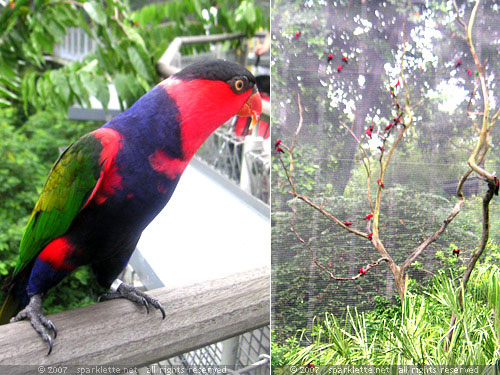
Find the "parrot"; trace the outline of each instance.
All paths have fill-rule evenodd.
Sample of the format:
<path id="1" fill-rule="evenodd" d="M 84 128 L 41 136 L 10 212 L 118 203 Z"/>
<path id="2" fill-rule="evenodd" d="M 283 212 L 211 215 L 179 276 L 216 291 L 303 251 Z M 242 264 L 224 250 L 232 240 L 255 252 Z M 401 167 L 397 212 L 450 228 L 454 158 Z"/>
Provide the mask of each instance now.
<path id="1" fill-rule="evenodd" d="M 78 267 L 89 265 L 98 283 L 111 291 L 103 295 L 103 299 L 123 298 L 145 306 L 148 313 L 151 306 L 159 310 L 165 319 L 165 312 L 159 301 L 132 286 L 125 284 L 117 278 L 126 266 L 144 229 L 169 201 L 184 170 L 194 154 L 211 133 L 235 115 L 252 118 L 252 127 L 258 122 L 262 108 L 261 100 L 254 76 L 245 68 L 235 63 L 214 59 L 193 63 L 158 84 L 128 109 L 115 117 L 101 127 L 83 136 L 68 147 L 58 158 L 51 170 L 26 226 L 19 248 L 19 254 L 15 268 L 5 284 L 7 296 L 0 311 L 0 324 L 29 319 L 33 328 L 48 345 L 50 355 L 57 330 L 55 326 L 43 313 L 42 302 L 43 295 Z"/>

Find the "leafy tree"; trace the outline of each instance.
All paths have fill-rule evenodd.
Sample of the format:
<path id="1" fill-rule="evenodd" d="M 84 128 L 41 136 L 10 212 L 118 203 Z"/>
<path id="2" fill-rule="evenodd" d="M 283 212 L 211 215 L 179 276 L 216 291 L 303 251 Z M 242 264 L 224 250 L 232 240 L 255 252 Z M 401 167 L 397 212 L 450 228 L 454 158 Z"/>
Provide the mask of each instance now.
<path id="1" fill-rule="evenodd" d="M 89 97 L 93 94 L 106 108 L 109 100 L 108 83 L 114 83 L 123 106 L 130 105 L 159 80 L 155 67 L 155 63 L 170 41 L 176 36 L 197 34 L 242 31 L 252 36 L 258 28 L 266 27 L 265 20 L 261 13 L 250 0 L 244 0 L 237 8 L 230 0 L 218 1 L 217 13 L 208 11 L 215 3 L 209 0 L 172 1 L 160 4 L 153 4 L 131 13 L 126 1 L 119 0 L 95 1 L 77 1 L 19 0 L 4 8 L 0 16 L 0 106 L 22 105 L 26 114 L 46 108 L 63 111 L 76 102 L 90 107 Z M 69 27 L 79 27 L 97 43 L 96 50 L 81 61 L 60 65 L 51 57 L 55 45 L 61 42 Z"/>
<path id="2" fill-rule="evenodd" d="M 278 145 L 273 168 L 273 225 L 282 228 L 273 231 L 273 266 L 283 273 L 300 273 L 309 283 L 301 286 L 307 304 L 302 307 L 302 317 L 311 322 L 311 313 L 326 285 L 334 284 L 330 294 L 339 306 L 358 304 L 369 299 L 372 288 L 379 293 L 396 290 L 403 301 L 406 287 L 406 276 L 414 275 L 412 268 L 431 273 L 436 271 L 434 253 L 460 247 L 467 249 L 468 266 L 462 267 L 464 281 L 488 242 L 480 223 L 493 224 L 475 208 L 476 217 L 453 221 L 460 210 L 465 211 L 464 185 L 460 184 L 458 196 L 450 198 L 444 186 L 448 179 L 455 187 L 466 162 L 482 178 L 475 180 L 475 194 L 488 187 L 484 208 L 488 211 L 496 180 L 491 172 L 498 164 L 498 156 L 484 152 L 498 140 L 498 131 L 493 128 L 498 112 L 486 115 L 493 105 L 484 98 L 494 97 L 492 88 L 496 86 L 498 71 L 483 62 L 498 58 L 498 52 L 480 43 L 476 51 L 471 46 L 468 30 L 455 21 L 457 13 L 478 22 L 477 32 L 500 33 L 491 15 L 498 11 L 494 2 L 483 3 L 475 17 L 470 14 L 475 3 L 465 2 L 454 8 L 452 1 L 418 2 L 363 2 L 357 7 L 347 0 L 334 3 L 296 2 L 277 2 L 273 14 L 273 25 L 277 25 L 276 46 L 273 50 L 273 100 L 279 112 L 274 118 L 274 136 L 285 140 Z M 377 265 L 388 260 L 396 289 Z M 277 278 L 272 289 L 287 292 L 287 280 Z M 318 272 L 330 281 L 315 286 Z M 345 239 L 345 230 L 358 235 L 357 239 Z M 432 195 L 437 206 L 425 207 Z M 346 286 L 345 280 L 356 280 L 356 285 Z M 365 282 L 370 271 L 378 275 Z M 373 215 L 372 221 L 362 219 L 369 213 Z M 399 130 L 387 135 L 394 126 Z M 321 19 L 318 14 L 332 14 Z M 344 221 L 355 221 L 352 227 Z M 479 129 L 483 133 L 478 143 Z M 454 204 L 457 209 L 448 214 Z"/>

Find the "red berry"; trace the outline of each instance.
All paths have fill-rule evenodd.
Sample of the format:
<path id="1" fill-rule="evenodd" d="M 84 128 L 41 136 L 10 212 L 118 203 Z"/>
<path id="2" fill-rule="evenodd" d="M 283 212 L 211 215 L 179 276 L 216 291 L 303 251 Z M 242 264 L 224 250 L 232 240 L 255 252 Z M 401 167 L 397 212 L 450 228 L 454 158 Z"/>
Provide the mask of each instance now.
<path id="1" fill-rule="evenodd" d="M 329 53 L 328 56 L 328 62 L 330 62 L 333 58 L 333 57 L 332 53 Z"/>

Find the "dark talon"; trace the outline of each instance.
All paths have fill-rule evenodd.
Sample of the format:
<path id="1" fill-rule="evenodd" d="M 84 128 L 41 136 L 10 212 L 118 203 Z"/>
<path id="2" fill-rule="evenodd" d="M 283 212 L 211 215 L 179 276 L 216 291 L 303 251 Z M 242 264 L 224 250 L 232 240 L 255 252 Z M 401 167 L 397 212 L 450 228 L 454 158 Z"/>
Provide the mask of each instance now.
<path id="1" fill-rule="evenodd" d="M 163 321 L 166 317 L 166 314 L 164 308 L 160 305 L 159 304 L 158 309 L 161 311 L 162 315 L 162 319 Z"/>
<path id="2" fill-rule="evenodd" d="M 49 352 L 48 350 L 47 356 L 49 356 L 51 354 L 53 346 L 53 341 L 51 337 L 47 335 L 47 339 L 46 341 L 48 342 L 49 346 Z"/>
<path id="3" fill-rule="evenodd" d="M 56 328 L 52 321 L 49 320 L 48 323 L 50 327 L 54 333 L 54 338 L 55 340 L 57 336 L 57 332 L 58 333 Z"/>
<path id="4" fill-rule="evenodd" d="M 144 298 L 142 298 L 142 302 L 145 307 L 147 311 L 147 314 L 149 314 L 150 310 L 148 301 Z"/>
<path id="5" fill-rule="evenodd" d="M 159 301 L 147 295 L 147 294 L 132 286 L 122 283 L 118 288 L 117 292 L 107 293 L 101 296 L 103 300 L 109 299 L 120 298 L 124 298 L 129 300 L 135 303 L 142 304 L 146 308 L 148 315 L 150 312 L 150 305 L 161 311 L 163 321 L 166 317 L 166 313 L 164 309 L 161 305 Z"/>

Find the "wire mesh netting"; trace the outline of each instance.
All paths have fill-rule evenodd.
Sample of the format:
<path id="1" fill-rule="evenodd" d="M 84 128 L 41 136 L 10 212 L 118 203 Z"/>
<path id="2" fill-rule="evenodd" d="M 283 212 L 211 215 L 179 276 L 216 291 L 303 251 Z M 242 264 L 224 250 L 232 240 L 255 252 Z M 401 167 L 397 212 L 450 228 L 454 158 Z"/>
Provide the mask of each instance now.
<path id="1" fill-rule="evenodd" d="M 381 257 L 367 237 L 353 235 L 321 213 L 293 196 L 280 157 L 298 192 L 342 222 L 353 222 L 350 227 L 368 235 L 373 229 L 371 219 L 363 220 L 372 210 L 368 196 L 375 206 L 377 194 L 381 188 L 380 238 L 391 257 L 400 265 L 427 238 L 438 229 L 457 201 L 456 192 L 459 179 L 468 169 L 467 160 L 475 147 L 485 111 L 485 93 L 481 88 L 478 70 L 452 1 L 362 1 L 276 1 L 272 3 L 272 39 L 273 143 L 281 139 L 284 153 L 275 152 L 273 158 L 272 195 L 272 322 L 278 342 L 294 335 L 302 328 L 311 328 L 315 317 L 330 311 L 342 317 L 349 306 L 360 310 L 372 308 L 379 297 L 392 298 L 398 294 L 393 275 L 383 262 L 358 279 L 350 281 L 334 281 L 313 262 L 311 250 L 324 268 L 336 276 L 352 277 Z M 450 265 L 457 267 L 465 264 L 478 244 L 481 234 L 481 198 L 487 189 L 487 183 L 473 172 L 463 189 L 466 200 L 460 213 L 440 236 L 408 268 L 409 278 L 424 286 L 437 270 Z M 499 108 L 499 85 L 498 46 L 500 38 L 499 8 L 494 0 L 480 4 L 472 31 L 472 39 L 484 69 L 491 119 Z M 483 167 L 490 172 L 499 170 L 498 143 L 500 135 L 496 124 L 491 133 L 491 143 Z M 495 214 L 490 219 L 490 250 L 499 240 L 499 220 Z M 460 17 L 468 22 L 474 2 L 457 1 Z M 296 137 L 292 171 L 286 148 L 292 146 Z M 392 157 L 381 181 L 381 163 L 387 160 L 389 153 Z M 399 135 L 411 123 L 400 143 L 391 151 Z M 491 203 L 491 212 L 498 212 L 498 198 Z M 292 226 L 301 237 L 305 244 L 290 230 Z M 452 252 L 458 248 L 462 249 L 458 258 Z M 366 168 L 371 171 L 369 182 Z"/>

